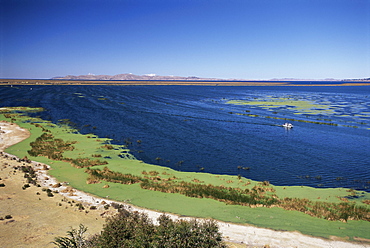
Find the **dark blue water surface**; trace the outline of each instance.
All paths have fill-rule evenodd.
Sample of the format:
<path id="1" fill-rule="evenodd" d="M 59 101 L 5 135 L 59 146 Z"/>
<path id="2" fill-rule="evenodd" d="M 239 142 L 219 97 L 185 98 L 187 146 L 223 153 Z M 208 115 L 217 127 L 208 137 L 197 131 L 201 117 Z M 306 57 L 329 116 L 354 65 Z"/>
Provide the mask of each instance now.
<path id="1" fill-rule="evenodd" d="M 36 115 L 56 123 L 62 119 L 69 119 L 81 133 L 93 133 L 99 136 L 112 138 L 115 144 L 130 143 L 129 148 L 136 157 L 146 162 L 170 167 L 182 171 L 200 171 L 218 174 L 240 175 L 255 180 L 262 181 L 266 180 L 276 185 L 304 185 L 316 187 L 345 187 L 370 191 L 370 109 L 370 86 L 326 87 L 285 86 L 263 87 L 177 86 L 22 86 L 16 87 L 0 86 L 0 106 L 21 106 L 42 107 L 47 110 Z M 318 104 L 318 111 L 313 113 L 305 112 L 293 106 L 270 109 L 255 105 L 240 105 L 228 104 L 229 100 L 263 101 L 288 98 Z M 286 121 L 282 119 L 287 117 L 294 126 L 292 130 L 286 130 L 281 125 Z"/>

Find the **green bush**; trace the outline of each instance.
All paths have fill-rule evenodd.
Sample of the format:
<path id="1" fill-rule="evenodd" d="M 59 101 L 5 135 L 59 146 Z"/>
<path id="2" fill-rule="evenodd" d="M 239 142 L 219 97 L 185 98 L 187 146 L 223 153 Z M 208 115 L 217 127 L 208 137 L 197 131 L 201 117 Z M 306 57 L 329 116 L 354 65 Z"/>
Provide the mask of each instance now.
<path id="1" fill-rule="evenodd" d="M 143 213 L 127 211 L 125 208 L 119 208 L 119 212 L 114 217 L 108 218 L 102 232 L 89 238 L 84 237 L 87 228 L 80 224 L 79 229 L 73 229 L 67 232 L 67 237 L 56 237 L 54 244 L 61 248 L 70 247 L 95 247 L 104 248 L 127 247 L 135 247 L 139 248 L 146 247 L 156 248 L 187 247 L 198 247 L 205 248 L 209 247 L 222 248 L 226 247 L 222 242 L 221 235 L 218 231 L 218 227 L 215 221 L 199 221 L 195 220 L 187 221 L 182 220 L 174 221 L 166 215 L 161 215 L 158 219 L 159 225 L 154 225 L 147 215 Z"/>
<path id="2" fill-rule="evenodd" d="M 226 247 L 222 242 L 221 235 L 218 231 L 218 227 L 215 221 L 199 221 L 195 220 L 187 221 L 182 220 L 174 221 L 166 215 L 161 215 L 158 219 L 159 225 L 154 225 L 146 214 L 137 212 L 130 212 L 125 209 L 120 209 L 118 214 L 108 219 L 100 235 L 94 239 L 96 239 L 94 247 L 103 247 L 107 248 L 116 247 Z"/>

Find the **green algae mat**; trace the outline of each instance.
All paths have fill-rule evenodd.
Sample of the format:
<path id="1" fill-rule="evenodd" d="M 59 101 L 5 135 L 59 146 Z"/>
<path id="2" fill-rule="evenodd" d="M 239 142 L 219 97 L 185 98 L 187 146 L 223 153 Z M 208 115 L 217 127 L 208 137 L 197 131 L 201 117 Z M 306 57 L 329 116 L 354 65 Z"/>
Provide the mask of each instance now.
<path id="1" fill-rule="evenodd" d="M 125 146 L 111 145 L 110 139 L 100 138 L 93 134 L 83 135 L 71 128 L 65 120 L 56 124 L 36 118 L 31 118 L 26 114 L 30 111 L 43 111 L 39 109 L 18 107 L 19 108 L 1 108 L 0 121 L 11 121 L 31 131 L 31 136 L 25 140 L 7 149 L 6 152 L 13 154 L 21 158 L 26 156 L 30 159 L 48 164 L 53 168 L 48 172 L 60 181 L 69 183 L 72 187 L 100 197 L 125 202 L 141 207 L 180 215 L 214 219 L 229 222 L 259 226 L 276 230 L 299 231 L 304 234 L 328 238 L 332 235 L 352 240 L 356 237 L 370 239 L 370 208 L 367 204 L 370 200 L 370 194 L 342 188 L 318 189 L 309 187 L 287 186 L 275 186 L 265 182 L 259 182 L 238 176 L 222 175 L 194 172 L 180 172 L 169 168 L 148 164 L 133 157 Z"/>
<path id="2" fill-rule="evenodd" d="M 368 112 L 359 113 L 358 111 L 361 107 L 351 103 L 344 101 L 333 103 L 328 99 L 317 97 L 313 99 L 308 99 L 305 97 L 301 97 L 293 95 L 286 95 L 285 97 L 267 96 L 250 97 L 246 99 L 225 100 L 225 104 L 236 105 L 240 105 L 248 107 L 247 113 L 234 113 L 234 114 L 252 117 L 266 118 L 299 122 L 311 123 L 315 124 L 347 127 L 369 129 L 366 124 L 366 120 Z M 280 111 L 287 111 L 295 115 L 297 118 L 288 118 L 276 116 Z M 271 115 L 261 115 L 252 113 L 254 109 L 260 109 L 267 110 Z M 346 119 L 346 117 L 350 117 L 349 111 L 354 118 Z M 347 110 L 352 107 L 351 111 Z"/>

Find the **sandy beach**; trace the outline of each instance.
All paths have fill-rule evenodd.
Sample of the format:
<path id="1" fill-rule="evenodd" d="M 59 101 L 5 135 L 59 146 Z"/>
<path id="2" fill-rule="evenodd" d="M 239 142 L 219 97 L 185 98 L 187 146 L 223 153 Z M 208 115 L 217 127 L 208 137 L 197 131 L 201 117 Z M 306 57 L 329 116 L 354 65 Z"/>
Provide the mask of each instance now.
<path id="1" fill-rule="evenodd" d="M 72 227 L 76 228 L 81 223 L 88 227 L 88 233 L 93 234 L 100 231 L 105 221 L 106 217 L 115 213 L 112 207 L 105 210 L 104 206 L 114 201 L 99 198 L 71 188 L 48 175 L 49 166 L 36 161 L 24 162 L 10 154 L 3 152 L 6 148 L 23 140 L 30 135 L 29 131 L 21 128 L 15 124 L 0 121 L 0 180 L 5 186 L 0 188 L 1 192 L 0 199 L 0 218 L 10 214 L 12 218 L 0 220 L 0 242 L 3 247 L 53 247 L 52 242 L 55 236 L 65 236 L 66 231 Z M 230 247 L 341 247 L 345 248 L 352 247 L 370 247 L 370 243 L 360 241 L 356 243 L 348 242 L 334 238 L 330 240 L 312 237 L 296 232 L 275 231 L 268 229 L 245 225 L 239 225 L 222 222 L 218 222 L 220 230 Z M 32 186 L 25 189 L 21 187 L 27 182 L 21 171 L 13 168 L 22 165 L 31 165 L 37 173 L 38 182 L 41 187 Z M 154 222 L 162 213 L 133 206 L 119 202 L 132 210 L 146 213 Z M 42 189 L 50 188 L 54 193 L 54 197 L 49 197 Z M 83 204 L 85 210 L 80 210 L 75 206 L 79 202 Z M 174 219 L 181 218 L 175 215 L 169 215 Z"/>

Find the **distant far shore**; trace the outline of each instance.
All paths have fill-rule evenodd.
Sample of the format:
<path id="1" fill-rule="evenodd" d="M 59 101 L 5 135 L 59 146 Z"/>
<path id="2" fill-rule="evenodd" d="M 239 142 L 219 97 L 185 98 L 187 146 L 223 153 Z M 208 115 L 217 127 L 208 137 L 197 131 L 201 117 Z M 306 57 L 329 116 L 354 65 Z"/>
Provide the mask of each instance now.
<path id="1" fill-rule="evenodd" d="M 11 86 L 16 85 L 188 85 L 211 86 L 370 86 L 370 80 L 339 81 L 204 81 L 176 80 L 170 81 L 172 80 L 71 80 L 49 79 L 0 79 L 0 86 L 5 85 Z"/>

